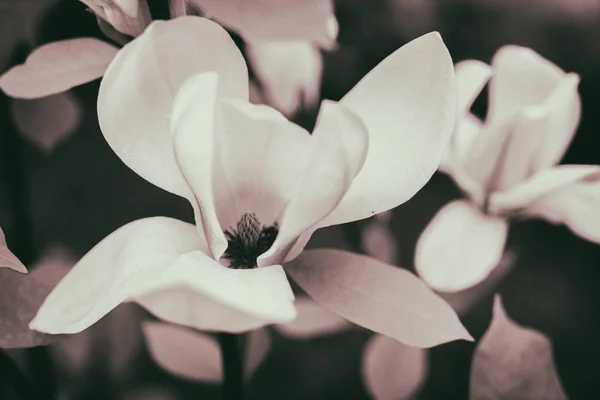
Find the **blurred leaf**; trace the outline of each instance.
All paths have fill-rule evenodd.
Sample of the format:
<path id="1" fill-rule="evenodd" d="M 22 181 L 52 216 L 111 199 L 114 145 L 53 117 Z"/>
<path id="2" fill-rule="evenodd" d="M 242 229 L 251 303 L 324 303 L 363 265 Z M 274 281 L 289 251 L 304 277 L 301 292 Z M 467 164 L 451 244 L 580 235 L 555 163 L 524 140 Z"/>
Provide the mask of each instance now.
<path id="1" fill-rule="evenodd" d="M 0 268 L 9 268 L 22 273 L 27 273 L 27 269 L 21 262 L 8 248 L 6 242 L 4 232 L 0 227 Z"/>
<path id="2" fill-rule="evenodd" d="M 25 63 L 14 67 L 0 77 L 0 87 L 7 95 L 17 98 L 30 99 L 42 97 L 63 92 L 71 88 L 94 80 L 102 76 L 118 50 L 115 46 L 93 38 L 76 38 L 46 44 L 34 50 L 28 57 Z"/>
<path id="3" fill-rule="evenodd" d="M 508 317 L 503 307 L 500 296 L 495 297 L 493 317 L 490 327 L 477 346 L 473 360 L 470 384 L 471 400 L 511 400 L 515 399 L 524 400 L 566 400 L 567 398 L 561 386 L 554 365 L 551 343 L 546 336 L 535 330 L 519 326 Z"/>
<path id="4" fill-rule="evenodd" d="M 157 364 L 169 372 L 180 377 L 192 380 L 215 383 L 222 380 L 222 365 L 219 345 L 213 337 L 181 326 L 161 322 L 147 321 L 142 324 L 142 329 L 150 352 Z"/>
<path id="5" fill-rule="evenodd" d="M 331 313 L 320 306 L 311 299 L 306 297 L 296 298 L 295 303 L 298 313 L 296 319 L 288 323 L 274 325 L 274 328 L 284 336 L 295 339 L 309 339 L 325 335 L 336 334 L 345 331 L 353 325 L 350 322 L 336 314 Z"/>
<path id="6" fill-rule="evenodd" d="M 428 362 L 426 350 L 405 345 L 393 339 L 383 335 L 374 335 L 367 344 L 363 355 L 362 372 L 366 387 L 375 400 L 395 400 L 412 398 L 422 386 L 427 376 L 428 368 Z"/>
<path id="7" fill-rule="evenodd" d="M 245 348 L 244 368 L 246 380 L 250 379 L 267 357 L 270 351 L 272 343 L 270 335 L 267 329 L 261 328 L 248 333 Z"/>
<path id="8" fill-rule="evenodd" d="M 357 324 L 392 337 L 404 343 L 417 347 L 430 347 L 458 339 L 473 340 L 462 324 L 453 309 L 438 296 L 429 289 L 425 283 L 408 271 L 384 263 L 370 257 L 332 249 L 305 250 L 300 256 L 285 266 L 286 270 L 294 279 L 319 305 Z"/>
<path id="9" fill-rule="evenodd" d="M 81 121 L 82 117 L 82 108 L 72 94 L 66 92 L 42 98 L 29 100 L 15 99 L 12 100 L 12 114 L 19 132 L 40 149 L 45 152 L 51 152 L 58 144 L 67 139 L 75 132 Z"/>
<path id="10" fill-rule="evenodd" d="M 51 290 L 51 287 L 39 281 L 32 276 L 18 273 L 9 269 L 0 268 L 0 348 L 17 348 L 30 347 L 48 344 L 52 341 L 52 336 L 30 330 L 28 326 L 38 309 Z"/>

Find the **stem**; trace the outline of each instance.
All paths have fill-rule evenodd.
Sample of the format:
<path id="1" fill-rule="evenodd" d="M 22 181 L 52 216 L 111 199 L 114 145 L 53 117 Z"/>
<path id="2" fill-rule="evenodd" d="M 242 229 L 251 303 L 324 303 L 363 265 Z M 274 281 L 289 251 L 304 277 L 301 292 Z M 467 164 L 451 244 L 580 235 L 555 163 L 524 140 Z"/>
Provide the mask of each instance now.
<path id="1" fill-rule="evenodd" d="M 244 394 L 243 361 L 243 335 L 228 333 L 219 333 L 218 338 L 221 350 L 221 354 L 223 367 L 223 374 L 222 391 L 221 395 L 223 400 L 244 400 Z"/>
<path id="2" fill-rule="evenodd" d="M 46 395 L 41 391 L 36 390 L 34 386 L 25 376 L 10 356 L 7 355 L 4 351 L 0 350 L 0 382 L 4 381 L 8 384 L 10 384 L 14 392 L 20 400 L 53 400 L 54 398 L 50 395 Z"/>

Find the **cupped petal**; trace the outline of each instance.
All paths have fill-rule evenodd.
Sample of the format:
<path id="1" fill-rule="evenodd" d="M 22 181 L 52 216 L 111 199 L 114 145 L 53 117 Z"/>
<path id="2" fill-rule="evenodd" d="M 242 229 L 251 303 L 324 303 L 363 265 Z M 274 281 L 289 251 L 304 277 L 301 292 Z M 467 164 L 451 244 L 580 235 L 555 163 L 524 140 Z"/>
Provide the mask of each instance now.
<path id="1" fill-rule="evenodd" d="M 24 64 L 15 66 L 0 77 L 0 88 L 8 95 L 16 98 L 31 99 L 43 97 L 63 92 L 101 77 L 119 50 L 114 46 L 94 38 L 74 38 L 76 39 L 63 40 L 46 44 L 34 50 L 27 58 Z"/>
<path id="2" fill-rule="evenodd" d="M 532 203 L 550 193 L 592 176 L 597 176 L 600 172 L 600 167 L 592 165 L 561 165 L 546 170 L 534 175 L 518 185 L 505 191 L 495 192 L 490 195 L 489 200 L 489 211 L 494 214 L 500 214 L 514 212 L 521 210 L 527 207 Z"/>
<path id="3" fill-rule="evenodd" d="M 226 249 L 228 244 L 218 220 L 213 191 L 213 171 L 215 147 L 216 113 L 218 100 L 219 76 L 213 72 L 206 72 L 191 77 L 181 86 L 173 103 L 173 109 L 171 119 L 171 129 L 173 136 L 173 152 L 182 175 L 193 193 L 188 196 L 193 205 L 197 227 L 201 229 L 208 243 L 211 254 L 215 260 L 219 259 Z"/>
<path id="4" fill-rule="evenodd" d="M 482 62 L 474 60 L 467 60 L 456 63 L 455 68 L 457 87 L 457 113 L 459 118 L 468 113 L 474 101 L 478 96 L 492 75 L 492 70 L 490 66 Z"/>
<path id="5" fill-rule="evenodd" d="M 253 211 L 264 226 L 271 226 L 277 221 L 285 206 L 295 192 L 303 172 L 306 168 L 311 152 L 311 136 L 306 130 L 288 121 L 282 114 L 267 106 L 238 101 L 221 102 L 217 112 L 218 116 L 217 124 L 216 163 L 213 177 L 216 208 L 222 228 L 234 227 L 244 213 Z"/>
<path id="6" fill-rule="evenodd" d="M 215 19 L 225 26 L 237 32 L 243 37 L 252 41 L 257 40 L 279 41 L 296 40 L 304 40 L 314 42 L 324 47 L 330 47 L 337 37 L 337 21 L 335 17 L 332 0 L 306 0 L 300 1 L 290 0 L 267 1 L 263 0 L 190 0 L 200 8 L 205 16 Z"/>
<path id="7" fill-rule="evenodd" d="M 118 229 L 99 243 L 79 261 L 59 283 L 46 299 L 31 322 L 31 328 L 45 333 L 77 333 L 89 327 L 134 293 L 146 290 L 178 260 L 182 254 L 204 247 L 203 241 L 193 225 L 173 219 L 161 217 L 154 217 L 134 221 Z"/>
<path id="8" fill-rule="evenodd" d="M 301 234 L 324 219 L 338 204 L 347 191 L 363 164 L 368 150 L 368 133 L 362 121 L 349 109 L 337 103 L 325 101 L 322 105 L 314 132 L 311 138 L 311 153 L 305 170 L 299 178 L 295 193 L 287 205 L 279 222 L 279 233 L 271 248 L 258 259 L 259 266 L 283 262 L 290 248 Z"/>
<path id="9" fill-rule="evenodd" d="M 245 48 L 249 63 L 259 82 L 259 87 L 266 103 L 277 109 L 286 115 L 291 116 L 303 108 L 311 109 L 317 105 L 320 97 L 321 80 L 323 68 L 323 58 L 321 52 L 313 43 L 306 41 L 281 41 L 277 42 L 248 42 Z"/>
<path id="10" fill-rule="evenodd" d="M 589 241 L 600 243 L 600 210 L 598 206 L 600 203 L 600 175 L 594 174 L 581 180 L 557 189 L 538 199 L 527 207 L 524 211 L 528 215 L 545 219 L 556 224 L 564 224 L 573 232 L 577 235 Z"/>
<path id="11" fill-rule="evenodd" d="M 434 289 L 443 292 L 454 292 L 469 288 L 482 281 L 499 263 L 503 254 L 508 230 L 508 222 L 502 218 L 486 215 L 473 205 L 464 200 L 457 200 L 446 205 L 437 213 L 421 235 L 416 246 L 415 259 L 416 270 L 421 278 Z"/>
<path id="12" fill-rule="evenodd" d="M 555 89 L 566 74 L 560 68 L 531 49 L 514 45 L 507 45 L 497 51 L 492 61 L 494 76 L 490 83 L 489 108 L 487 123 L 492 124 L 502 124 L 507 122 L 525 107 L 539 104 L 545 101 Z"/>
<path id="13" fill-rule="evenodd" d="M 397 206 L 411 198 L 430 178 L 438 167 L 454 126 L 456 114 L 456 85 L 453 64 L 446 48 L 438 33 L 429 33 L 407 44 L 389 56 L 364 77 L 340 102 L 356 113 L 364 122 L 369 132 L 369 151 L 364 165 L 344 198 L 322 225 L 327 226 L 365 218 Z"/>
<path id="14" fill-rule="evenodd" d="M 109 67 L 101 83 L 98 101 L 98 114 L 100 126 L 107 142 L 124 163 L 145 179 L 166 190 L 185 197 L 189 190 L 177 167 L 173 153 L 169 125 L 169 117 L 173 101 L 180 87 L 186 79 L 200 72 L 216 71 L 220 77 L 219 94 L 221 98 L 248 99 L 248 72 L 241 53 L 225 30 L 210 20 L 190 16 L 168 21 L 154 21 L 144 33 L 121 49 Z"/>
<path id="15" fill-rule="evenodd" d="M 230 269 L 219 264 L 201 251 L 194 251 L 181 256 L 177 262 L 157 280 L 154 289 L 131 297 L 137 302 L 161 319 L 202 330 L 237 332 L 252 330 L 264 325 L 292 321 L 296 316 L 296 310 L 294 306 L 294 296 L 282 266 L 276 265 L 252 269 Z"/>

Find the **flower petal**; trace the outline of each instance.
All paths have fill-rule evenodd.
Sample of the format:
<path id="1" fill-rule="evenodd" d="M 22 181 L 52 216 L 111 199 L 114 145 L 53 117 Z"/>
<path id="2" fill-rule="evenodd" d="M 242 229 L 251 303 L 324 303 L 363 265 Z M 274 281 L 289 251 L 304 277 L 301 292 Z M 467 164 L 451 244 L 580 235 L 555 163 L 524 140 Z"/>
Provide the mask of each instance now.
<path id="1" fill-rule="evenodd" d="M 467 332 L 450 306 L 434 293 L 418 278 L 406 270 L 394 267 L 369 257 L 332 249 L 317 249 L 306 251 L 286 266 L 286 270 L 303 289 L 322 307 L 360 325 L 391 337 L 406 344 L 417 347 L 431 347 L 442 343 L 459 339 L 473 340 Z"/>
<path id="2" fill-rule="evenodd" d="M 430 33 L 407 44 L 389 56 L 363 78 L 340 102 L 362 118 L 369 132 L 369 151 L 364 165 L 347 194 L 336 209 L 324 222 L 323 227 L 365 218 L 397 206 L 408 200 L 428 181 L 439 165 L 454 126 L 456 114 L 456 85 L 452 61 L 438 33 Z"/>
<path id="3" fill-rule="evenodd" d="M 298 185 L 298 181 L 310 160 L 311 150 L 311 136 L 306 130 L 288 121 L 282 114 L 267 106 L 238 101 L 239 102 L 223 102 L 218 109 L 217 130 L 218 128 L 217 157 L 221 160 L 215 167 L 213 178 L 218 216 L 222 227 L 227 228 L 234 226 L 243 214 L 250 211 L 254 212 L 263 225 L 270 226 L 276 222 L 288 201 L 294 194 Z"/>
<path id="4" fill-rule="evenodd" d="M 457 111 L 459 118 L 469 112 L 472 104 L 488 81 L 492 74 L 492 70 L 490 66 L 482 62 L 474 60 L 466 60 L 456 63 L 455 68 L 457 87 Z"/>
<path id="5" fill-rule="evenodd" d="M 285 41 L 283 42 L 254 42 L 246 44 L 246 52 L 250 65 L 258 80 L 267 104 L 289 116 L 293 115 L 302 108 L 311 108 L 316 106 L 320 98 L 320 90 L 323 65 L 323 59 L 320 51 L 313 43 L 306 41 Z"/>
<path id="6" fill-rule="evenodd" d="M 77 333 L 89 327 L 134 293 L 147 289 L 184 253 L 201 248 L 202 242 L 194 226 L 174 219 L 158 217 L 134 221 L 120 228 L 108 236 L 87 253 L 60 282 L 44 302 L 30 325 L 32 329 L 49 333 Z"/>
<path id="7" fill-rule="evenodd" d="M 526 207 L 533 202 L 552 192 L 597 174 L 600 172 L 600 167 L 591 165 L 560 165 L 556 167 L 551 168 L 534 175 L 520 184 L 506 191 L 492 193 L 489 200 L 489 211 L 497 214 L 518 211 Z"/>
<path id="8" fill-rule="evenodd" d="M 297 316 L 293 302 L 294 296 L 282 267 L 277 265 L 252 269 L 232 269 L 222 266 L 200 251 L 182 255 L 175 266 L 161 277 L 152 291 L 147 291 L 131 297 L 136 301 L 158 317 L 170 322 L 195 328 L 201 330 L 240 332 L 251 330 L 268 324 L 291 321 Z"/>
<path id="9" fill-rule="evenodd" d="M 422 387 L 427 377 L 428 369 L 428 359 L 426 350 L 405 345 L 393 339 L 383 335 L 374 335 L 367 344 L 363 354 L 362 367 L 362 375 L 368 392 L 377 400 L 387 400 L 412 399 Z"/>
<path id="10" fill-rule="evenodd" d="M 600 215 L 598 205 L 600 202 L 600 175 L 596 173 L 581 180 L 565 186 L 551 192 L 529 205 L 524 212 L 529 215 L 543 218 L 553 223 L 559 223 L 564 224 L 576 234 L 585 239 L 596 243 L 600 243 Z"/>
<path id="11" fill-rule="evenodd" d="M 456 292 L 470 287 L 482 281 L 498 264 L 503 254 L 508 228 L 508 222 L 502 218 L 485 215 L 473 205 L 464 200 L 457 200 L 446 205 L 437 213 L 421 235 L 418 241 L 415 254 L 415 263 L 416 269 L 421 278 L 436 290 L 446 292 Z"/>
<path id="12" fill-rule="evenodd" d="M 302 176 L 298 177 L 298 183 L 295 193 L 286 207 L 280 220 L 279 233 L 270 250 L 258 258 L 259 266 L 283 262 L 290 248 L 301 234 L 324 219 L 338 204 L 347 191 L 353 180 L 364 163 L 368 148 L 368 134 L 362 121 L 349 109 L 337 103 L 324 101 L 311 140 L 311 149 L 309 161 Z"/>
<path id="13" fill-rule="evenodd" d="M 121 49 L 107 71 L 101 83 L 98 101 L 98 115 L 101 128 L 107 142 L 124 163 L 145 179 L 158 186 L 173 193 L 183 196 L 188 195 L 188 190 L 174 159 L 169 128 L 169 117 L 173 100 L 179 88 L 186 79 L 200 72 L 216 71 L 219 75 L 221 84 L 219 92 L 222 98 L 248 98 L 248 86 L 247 69 L 240 52 L 224 29 L 207 19 L 196 17 L 181 17 L 171 21 L 157 21 L 151 24 L 144 33 Z"/>
<path id="14" fill-rule="evenodd" d="M 27 269 L 23 264 L 8 248 L 3 230 L 0 227 L 0 268 L 4 267 L 9 268 L 22 273 L 27 273 Z"/>
<path id="15" fill-rule="evenodd" d="M 323 336 L 341 333 L 351 328 L 352 324 L 344 318 L 336 314 L 331 313 L 324 309 L 311 299 L 306 297 L 296 299 L 295 303 L 298 313 L 297 318 L 287 323 L 274 325 L 274 328 L 281 334 L 289 338 L 300 340 L 305 340 Z"/>
<path id="16" fill-rule="evenodd" d="M 28 57 L 24 64 L 15 66 L 0 77 L 0 88 L 8 95 L 16 98 L 31 99 L 43 97 L 63 92 L 75 87 L 102 77 L 106 69 L 117 53 L 118 49 L 114 46 L 94 38 L 78 38 L 59 41 L 43 45 L 33 51 Z"/>
<path id="17" fill-rule="evenodd" d="M 173 103 L 173 109 L 171 119 L 171 129 L 173 137 L 173 148 L 177 164 L 193 195 L 188 195 L 194 209 L 197 227 L 202 229 L 214 259 L 218 260 L 226 249 L 228 244 L 218 220 L 213 191 L 213 171 L 215 147 L 216 112 L 219 81 L 218 75 L 212 71 L 195 75 L 182 84 Z"/>
<path id="18" fill-rule="evenodd" d="M 234 30 L 249 41 L 275 41 L 304 40 L 314 42 L 324 47 L 331 46 L 337 35 L 337 21 L 334 13 L 332 0 L 305 0 L 301 1 L 289 0 L 268 1 L 260 0 L 192 0 L 190 1 L 200 7 L 204 15 L 215 19 L 228 28 Z"/>
<path id="19" fill-rule="evenodd" d="M 124 34 L 135 37 L 142 33 L 152 20 L 147 0 L 79 0 L 85 4 L 100 17 L 112 25 L 115 29 Z"/>

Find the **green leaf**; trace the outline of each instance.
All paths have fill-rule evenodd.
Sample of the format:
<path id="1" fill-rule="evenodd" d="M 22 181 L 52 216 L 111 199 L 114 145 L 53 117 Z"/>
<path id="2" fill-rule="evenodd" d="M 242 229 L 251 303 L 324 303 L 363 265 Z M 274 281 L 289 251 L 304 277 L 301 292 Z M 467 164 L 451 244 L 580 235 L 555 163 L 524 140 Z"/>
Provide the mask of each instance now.
<path id="1" fill-rule="evenodd" d="M 567 397 L 562 388 L 554 366 L 551 342 L 545 335 L 535 330 L 519 326 L 508 317 L 503 306 L 499 295 L 495 299 L 492 323 L 476 348 L 472 366 L 470 390 L 471 394 L 471 400 L 511 400 L 515 399 L 524 400 L 566 400 Z"/>
<path id="2" fill-rule="evenodd" d="M 461 323 L 453 309 L 421 280 L 409 271 L 386 264 L 370 257 L 339 250 L 327 249 L 307 250 L 285 266 L 286 270 L 303 289 L 322 307 L 360 325 L 414 347 L 430 347 L 458 339 L 473 340 Z"/>

